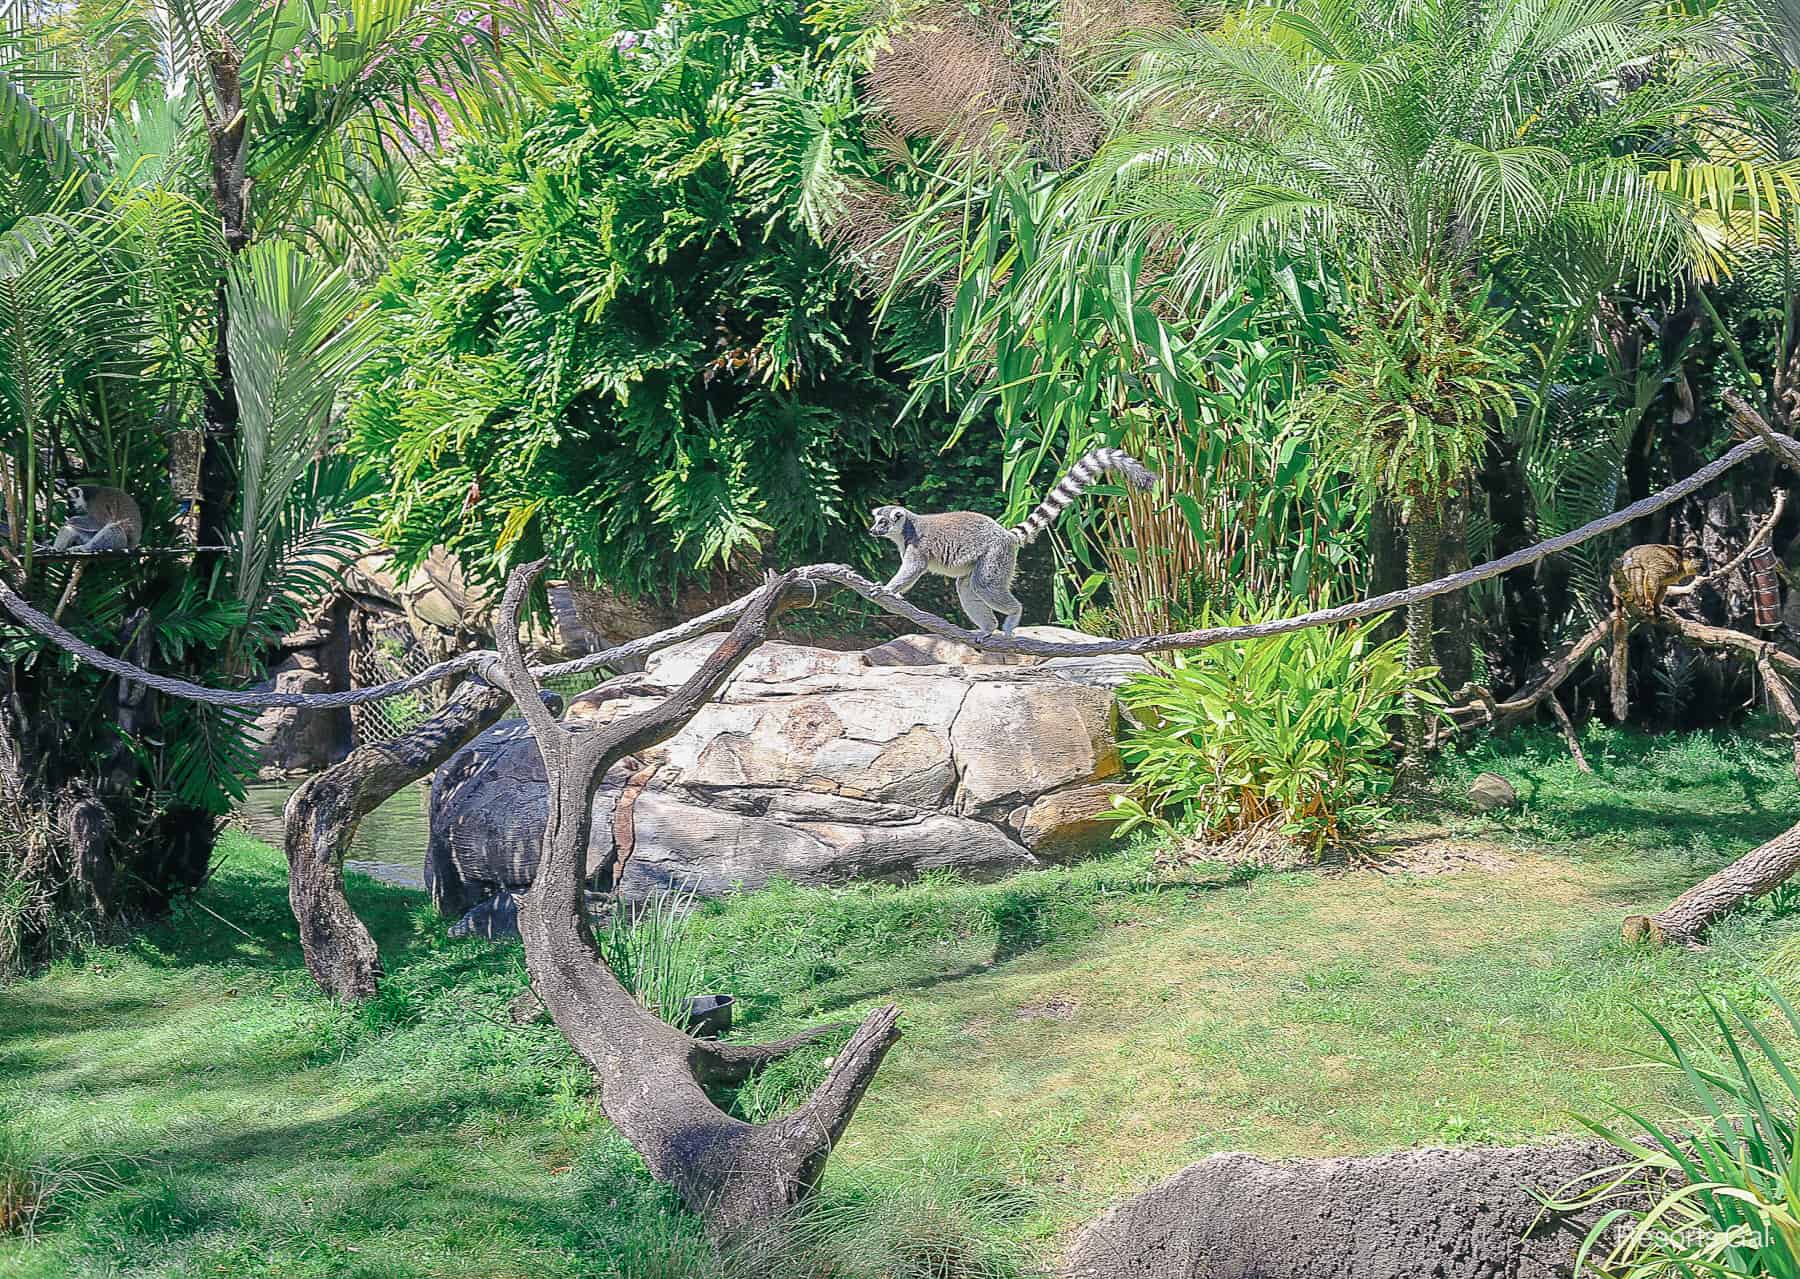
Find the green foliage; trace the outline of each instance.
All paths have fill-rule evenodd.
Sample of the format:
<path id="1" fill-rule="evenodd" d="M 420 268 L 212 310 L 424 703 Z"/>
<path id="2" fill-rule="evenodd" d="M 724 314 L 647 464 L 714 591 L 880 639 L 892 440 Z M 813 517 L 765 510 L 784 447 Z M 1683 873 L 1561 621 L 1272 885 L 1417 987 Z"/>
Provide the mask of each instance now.
<path id="1" fill-rule="evenodd" d="M 837 254 L 808 234 L 806 209 L 747 182 L 744 166 L 774 154 L 758 113 L 744 108 L 806 56 L 810 41 L 790 10 L 701 3 L 671 6 L 657 16 L 626 6 L 593 9 L 567 35 L 572 80 L 516 137 L 472 145 L 430 192 L 406 232 L 407 249 L 377 291 L 386 338 L 354 408 L 354 447 L 389 489 L 388 537 L 409 557 L 448 543 L 474 571 L 496 575 L 517 560 L 548 553 L 561 569 L 641 593 L 768 557 L 789 561 L 844 544 L 862 505 L 874 505 L 891 465 L 918 447 L 921 429 L 892 426 L 905 395 Z M 866 537 L 847 543 L 869 554 Z"/>
<path id="2" fill-rule="evenodd" d="M 1123 831 L 1145 824 L 1168 827 L 1161 814 L 1169 810 L 1215 839 L 1269 824 L 1315 853 L 1360 835 L 1389 811 L 1383 801 L 1393 782 L 1389 725 L 1409 694 L 1432 706 L 1435 670 L 1406 671 L 1402 641 L 1374 644 L 1365 626 L 1340 631 L 1321 628 L 1201 649 L 1177 657 L 1125 686 L 1120 697 L 1139 725 L 1121 746 L 1138 794 L 1115 802 Z"/>
<path id="3" fill-rule="evenodd" d="M 1361 484 L 1393 504 L 1408 521 L 1416 509 L 1433 512 L 1451 486 L 1466 479 L 1482 458 L 1491 422 L 1513 417 L 1519 359 L 1505 328 L 1508 318 L 1430 279 L 1422 279 L 1393 298 L 1366 297 L 1354 311 L 1348 334 L 1332 337 L 1337 359 L 1328 381 L 1309 406 Z"/>
<path id="4" fill-rule="evenodd" d="M 962 404 L 959 431 L 991 415 L 1001 430 L 1007 520 L 1021 520 L 1068 463 L 1096 444 L 1122 445 L 1166 477 L 1166 494 L 1151 500 L 1105 485 L 1064 514 L 1058 533 L 1069 577 L 1058 581 L 1058 613 L 1070 617 L 1109 585 L 1112 625 L 1128 633 L 1151 633 L 1185 622 L 1223 582 L 1306 599 L 1354 567 L 1347 531 L 1362 515 L 1338 482 L 1337 470 L 1292 426 L 1286 410 L 1306 375 L 1301 346 L 1284 308 L 1304 290 L 1290 269 L 1278 281 L 1260 273 L 1190 317 L 1157 303 L 1158 267 L 1137 247 L 1119 259 L 1057 257 L 1056 238 L 1077 178 L 1045 171 L 1028 151 L 995 164 L 985 152 L 890 178 L 918 189 L 913 212 L 891 232 L 892 296 L 928 289 L 947 296 L 940 345 L 923 362 L 917 399 L 931 395 Z"/>
<path id="5" fill-rule="evenodd" d="M 869 1170 L 836 1185 L 785 1228 L 776 1247 L 759 1251 L 754 1243 L 727 1264 L 727 1278 L 796 1279 L 1017 1279 L 1034 1272 L 1009 1233 L 1033 1207 L 1030 1191 L 998 1174 L 990 1152 L 953 1150 L 903 1167 Z"/>
<path id="6" fill-rule="evenodd" d="M 695 892 L 684 889 L 661 892 L 643 908 L 635 910 L 624 903 L 616 904 L 596 939 L 601 955 L 616 978 L 646 1008 L 671 1025 L 684 1026 L 688 1000 L 704 993 L 706 975 L 697 939 L 687 924 L 695 902 Z"/>
<path id="7" fill-rule="evenodd" d="M 1583 1122 L 1633 1157 L 1628 1162 L 1561 1189 L 1552 1207 L 1604 1209 L 1584 1241 L 1578 1269 L 1619 1279 L 1669 1279 L 1700 1275 L 1765 1279 L 1793 1279 L 1800 1274 L 1800 1081 L 1792 1066 L 1794 1036 L 1800 1036 L 1800 1014 L 1772 987 L 1765 992 L 1786 1019 L 1780 1044 L 1744 1008 L 1703 997 L 1723 1050 L 1689 1051 L 1660 1019 L 1645 1014 L 1665 1050 L 1647 1059 L 1679 1074 L 1699 1117 L 1693 1125 L 1664 1125 L 1633 1110 L 1621 1114 L 1632 1126 Z M 1647 1182 L 1651 1188 L 1650 1207 L 1634 1202 Z"/>
<path id="8" fill-rule="evenodd" d="M 454 127 L 505 123 L 521 91 L 538 87 L 539 75 L 505 75 L 507 58 L 536 34 L 540 5 L 509 8 L 506 32 L 449 0 L 382 0 L 137 4 L 85 1 L 53 7 L 5 5 L 0 16 L 0 228 L 0 511 L 10 584 L 97 647 L 216 686 L 257 680 L 271 643 L 323 594 L 367 523 L 351 509 L 360 495 L 348 465 L 328 458 L 331 414 L 343 383 L 368 352 L 370 331 L 350 275 L 378 253 L 403 172 Z M 107 809 L 115 916 L 156 909 L 204 876 L 213 823 L 237 799 L 254 764 L 248 715 L 133 695 L 9 623 L 0 624 L 0 741 L 23 756 L 21 804 L 48 812 L 97 794 Z M 84 561 L 79 572 L 37 554 L 60 520 L 54 481 L 77 478 L 125 488 L 144 510 L 146 545 L 165 552 L 188 540 L 177 522 L 195 514 L 206 548 L 193 555 Z M 67 848 L 36 848 L 5 863 L 7 949 L 29 930 L 41 942 L 86 896 L 63 883 Z M 240 225 L 235 196 L 254 190 Z"/>
<path id="9" fill-rule="evenodd" d="M 259 615 L 276 600 L 302 601 L 327 594 L 335 572 L 359 550 L 363 523 L 306 500 L 326 493 L 341 497 L 351 482 L 345 466 L 317 460 L 329 441 L 332 405 L 340 389 L 368 356 L 375 338 L 371 317 L 342 269 L 328 268 L 283 241 L 273 240 L 252 246 L 234 265 L 227 287 L 231 365 L 240 408 L 241 476 L 234 590 L 251 615 Z M 268 624 L 264 636 L 272 641 L 298 619 L 291 608 Z"/>
<path id="10" fill-rule="evenodd" d="M 1184 295 L 1209 291 L 1257 269 L 1270 258 L 1323 252 L 1392 282 L 1430 271 L 1480 270 L 1508 252 L 1550 248 L 1571 260 L 1587 249 L 1608 261 L 1658 273 L 1691 264 L 1699 242 L 1686 205 L 1648 179 L 1673 152 L 1697 155 L 1704 133 L 1693 123 L 1728 107 L 1727 82 L 1713 63 L 1678 56 L 1685 42 L 1711 36 L 1705 21 L 1648 0 L 1504 0 L 1500 3 L 1294 0 L 1253 5 L 1213 29 L 1169 26 L 1136 34 L 1119 45 L 1118 129 L 1095 160 L 1079 215 L 1067 225 L 1068 252 L 1118 256 L 1131 245 L 1168 244 L 1180 255 L 1173 276 Z M 1639 59 L 1659 72 L 1626 86 L 1616 69 Z"/>

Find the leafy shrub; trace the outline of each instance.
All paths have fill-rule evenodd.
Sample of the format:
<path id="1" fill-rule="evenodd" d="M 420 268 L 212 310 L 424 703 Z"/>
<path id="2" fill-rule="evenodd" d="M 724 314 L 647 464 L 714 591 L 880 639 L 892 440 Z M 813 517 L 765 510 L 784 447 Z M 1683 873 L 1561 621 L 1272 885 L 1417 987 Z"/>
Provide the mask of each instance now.
<path id="1" fill-rule="evenodd" d="M 815 239 L 794 186 L 756 187 L 746 168 L 782 147 L 757 107 L 815 47 L 790 7 L 626 0 L 585 9 L 564 34 L 571 76 L 516 134 L 469 146 L 426 195 L 376 296 L 385 338 L 356 399 L 354 449 L 388 486 L 386 537 L 410 560 L 444 543 L 474 572 L 494 574 L 535 555 L 638 595 L 767 558 L 790 562 L 822 551 L 874 557 L 880 549 L 856 524 L 867 507 L 897 498 L 900 478 L 945 428 L 925 414 L 895 425 L 909 390 L 898 359 L 875 335 L 873 305 L 859 298 L 842 254 Z"/>
<path id="2" fill-rule="evenodd" d="M 1648 1059 L 1681 1075 L 1700 1112 L 1691 1132 L 1668 1128 L 1634 1112 L 1623 1112 L 1637 1129 L 1635 1134 L 1587 1120 L 1589 1127 L 1633 1156 L 1628 1162 L 1564 1187 L 1549 1205 L 1555 1209 L 1606 1207 L 1584 1241 L 1578 1271 L 1632 1279 L 1659 1279 L 1698 1275 L 1796 1279 L 1800 1272 L 1800 1081 L 1787 1055 L 1751 1017 L 1733 1004 L 1725 1011 L 1708 996 L 1706 1003 L 1724 1051 L 1697 1055 L 1686 1051 L 1663 1023 L 1645 1014 L 1667 1050 Z M 1800 1014 L 1771 987 L 1768 992 L 1795 1035 L 1800 1035 Z M 1665 1187 L 1645 1206 L 1639 1197 L 1644 1182 Z"/>
<path id="3" fill-rule="evenodd" d="M 1122 746 L 1138 792 L 1115 802 L 1123 830 L 1146 824 L 1169 826 L 1162 814 L 1172 809 L 1211 838 L 1271 825 L 1316 853 L 1345 840 L 1386 814 L 1382 801 L 1392 784 L 1389 720 L 1400 712 L 1408 692 L 1435 706 L 1429 687 L 1436 670 L 1406 673 L 1402 640 L 1374 646 L 1365 627 L 1336 631 L 1318 628 L 1255 640 L 1222 644 L 1179 655 L 1124 687 L 1122 700 L 1140 726 Z"/>

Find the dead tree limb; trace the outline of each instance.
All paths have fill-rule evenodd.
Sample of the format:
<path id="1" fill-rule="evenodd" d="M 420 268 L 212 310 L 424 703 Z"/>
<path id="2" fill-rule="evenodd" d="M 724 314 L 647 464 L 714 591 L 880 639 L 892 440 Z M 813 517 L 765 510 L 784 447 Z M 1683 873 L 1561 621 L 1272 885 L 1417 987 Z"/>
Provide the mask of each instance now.
<path id="1" fill-rule="evenodd" d="M 1673 599 L 1693 594 L 1711 584 L 1727 577 L 1741 566 L 1757 548 L 1769 540 L 1783 512 L 1787 498 L 1786 490 L 1776 490 L 1772 510 L 1739 551 L 1728 563 L 1685 584 L 1673 586 L 1666 592 L 1665 599 Z"/>
<path id="2" fill-rule="evenodd" d="M 1453 732 L 1476 725 L 1499 727 L 1513 720 L 1535 713 L 1556 691 L 1604 642 L 1610 623 L 1610 618 L 1596 624 L 1586 633 L 1548 661 L 1536 680 L 1505 701 L 1496 701 L 1484 690 L 1477 690 L 1475 701 L 1447 708 Z"/>
<path id="3" fill-rule="evenodd" d="M 1765 657 L 1759 656 L 1757 660 L 1757 668 L 1771 701 L 1788 724 L 1792 739 L 1792 751 L 1796 778 L 1800 781 L 1800 707 L 1796 703 L 1792 689 L 1774 668 L 1772 663 Z"/>
<path id="4" fill-rule="evenodd" d="M 1714 920 L 1746 901 L 1773 890 L 1800 870 L 1800 824 L 1778 835 L 1681 895 L 1670 906 L 1654 916 L 1634 915 L 1625 918 L 1621 933 L 1627 942 L 1677 943 L 1694 944 Z"/>
<path id="5" fill-rule="evenodd" d="M 520 930 L 533 985 L 564 1037 L 599 1079 L 604 1113 L 646 1161 L 653 1177 L 672 1185 L 721 1242 L 769 1230 L 814 1190 L 831 1151 L 846 1127 L 887 1051 L 899 1039 L 898 1010 L 890 1005 L 871 1013 L 840 1050 L 820 1088 L 793 1112 L 763 1124 L 749 1124 L 722 1112 L 706 1093 L 702 1083 L 734 1081 L 825 1032 L 819 1031 L 758 1047 L 701 1042 L 660 1020 L 638 1003 L 603 962 L 586 929 L 583 889 L 594 786 L 608 767 L 668 739 L 702 709 L 738 665 L 766 636 L 770 615 L 796 580 L 793 574 L 772 580 L 745 607 L 728 636 L 683 686 L 653 708 L 605 726 L 564 726 L 542 706 L 518 639 L 518 614 L 527 589 L 544 567 L 541 562 L 515 570 L 508 582 L 496 629 L 502 679 L 522 708 L 544 761 L 549 793 L 543 854 L 533 883 L 520 904 Z"/>
<path id="6" fill-rule="evenodd" d="M 506 690 L 469 680 L 443 708 L 412 732 L 393 740 L 360 747 L 339 763 L 307 780 L 290 798 L 285 810 L 285 845 L 289 866 L 289 895 L 309 972 L 326 991 L 346 1000 L 372 997 L 382 972 L 377 946 L 344 894 L 343 860 L 360 821 L 403 787 L 425 776 L 499 719 L 512 701 Z"/>
<path id="7" fill-rule="evenodd" d="M 1773 456 L 1787 465 L 1790 470 L 1800 473 L 1800 443 L 1774 430 L 1764 417 L 1737 391 L 1727 388 L 1722 396 L 1737 423 L 1745 435 L 1759 437 Z"/>
<path id="8" fill-rule="evenodd" d="M 1546 698 L 1572 756 L 1579 770 L 1586 774 L 1592 774 L 1592 769 L 1585 757 L 1567 711 L 1556 696 L 1552 694 Z"/>

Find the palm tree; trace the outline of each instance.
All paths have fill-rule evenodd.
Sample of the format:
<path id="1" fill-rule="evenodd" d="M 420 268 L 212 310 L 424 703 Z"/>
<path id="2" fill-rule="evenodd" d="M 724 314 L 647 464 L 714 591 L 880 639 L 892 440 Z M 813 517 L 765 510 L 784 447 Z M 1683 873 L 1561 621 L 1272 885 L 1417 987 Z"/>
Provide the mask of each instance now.
<path id="1" fill-rule="evenodd" d="M 1695 266 L 1703 250 L 1690 199 L 1662 177 L 1672 154 L 1702 155 L 1693 123 L 1729 107 L 1731 77 L 1694 52 L 1721 34 L 1717 27 L 1650 0 L 1287 0 L 1254 5 L 1211 31 L 1163 27 L 1121 42 L 1112 101 L 1118 126 L 1074 191 L 1055 269 L 1099 255 L 1155 250 L 1169 262 L 1170 291 L 1181 300 L 1213 294 L 1267 262 L 1317 260 L 1348 282 L 1346 328 L 1354 334 L 1420 335 L 1417 325 L 1388 326 L 1430 291 L 1451 330 L 1484 334 L 1481 381 L 1504 384 L 1516 363 L 1483 313 L 1491 267 L 1556 271 L 1557 263 L 1604 262 L 1617 272 L 1669 278 Z M 1390 411 L 1411 415 L 1392 467 L 1415 476 L 1399 510 L 1409 537 L 1408 578 L 1414 584 L 1432 575 L 1437 522 L 1445 492 L 1482 455 L 1462 405 L 1419 403 L 1399 382 Z M 1411 609 L 1409 659 L 1415 667 L 1429 663 L 1432 609 L 1427 601 Z M 1507 394 L 1484 393 L 1469 401 L 1503 414 Z M 1435 357 L 1389 352 L 1403 366 Z"/>
<path id="2" fill-rule="evenodd" d="M 475 22 L 468 5 L 441 0 L 197 0 L 73 10 L 24 2 L 0 5 L 0 289 L 14 301 L 0 350 L 0 446 L 4 446 L 8 554 L 0 562 L 23 591 L 46 585 L 30 561 L 36 523 L 51 506 L 50 468 L 75 455 L 89 472 L 135 488 L 162 527 L 175 515 L 165 476 L 180 439 L 199 441 L 197 542 L 231 549 L 215 559 L 133 561 L 76 601 L 75 621 L 96 640 L 211 682 L 253 674 L 263 647 L 323 577 L 310 555 L 340 543 L 347 468 L 316 459 L 336 389 L 370 347 L 353 280 L 304 254 L 306 244 L 358 245 L 378 257 L 399 183 L 453 129 L 508 116 L 519 96 L 514 54 L 538 28 L 531 7 L 493 8 Z M 46 811 L 78 792 L 107 800 L 136 904 L 154 908 L 204 876 L 221 807 L 248 763 L 241 718 L 191 707 L 133 708 L 137 732 L 124 733 L 122 699 L 70 718 L 70 708 L 104 690 L 46 661 L 0 667 L 14 721 L 0 715 L 0 736 L 19 739 L 39 804 Z M 139 739 L 128 750 L 103 745 L 108 735 Z"/>

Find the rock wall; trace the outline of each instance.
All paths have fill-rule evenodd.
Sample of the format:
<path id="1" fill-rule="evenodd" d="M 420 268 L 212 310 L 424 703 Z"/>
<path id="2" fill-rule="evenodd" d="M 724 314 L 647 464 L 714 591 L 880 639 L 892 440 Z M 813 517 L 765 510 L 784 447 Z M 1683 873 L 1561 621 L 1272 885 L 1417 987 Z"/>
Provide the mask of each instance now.
<path id="1" fill-rule="evenodd" d="M 352 726 L 348 709 L 269 708 L 258 715 L 250 734 L 264 776 L 310 773 L 324 769 L 344 758 L 352 746 Z M 285 639 L 269 670 L 269 678 L 257 686 L 257 690 L 312 694 L 349 688 L 349 600 L 340 596 Z"/>
<path id="2" fill-rule="evenodd" d="M 998 660 L 921 636 L 862 652 L 838 652 L 781 643 L 766 643 L 749 658 L 716 700 L 671 740 L 640 760 L 613 769 L 597 789 L 588 866 L 601 881 L 622 863 L 618 889 L 629 900 L 678 884 L 711 896 L 780 878 L 811 885 L 858 879 L 901 880 L 941 866 L 986 879 L 1080 855 L 1105 843 L 1109 828 L 1099 817 L 1121 784 L 1114 686 L 1147 666 L 1139 659 Z M 492 729 L 444 766 L 433 787 L 427 881 L 441 910 L 454 916 L 530 882 L 544 820 L 544 773 L 529 733 L 513 721 Z M 566 719 L 602 724 L 643 709 L 686 680 L 720 640 L 709 636 L 658 653 L 640 675 L 626 675 L 572 701 Z M 1027 633 L 1068 639 L 1077 633 L 1029 627 Z"/>

